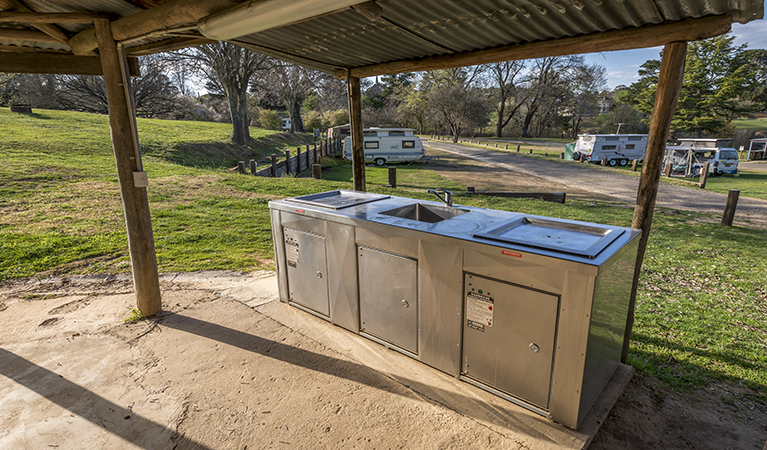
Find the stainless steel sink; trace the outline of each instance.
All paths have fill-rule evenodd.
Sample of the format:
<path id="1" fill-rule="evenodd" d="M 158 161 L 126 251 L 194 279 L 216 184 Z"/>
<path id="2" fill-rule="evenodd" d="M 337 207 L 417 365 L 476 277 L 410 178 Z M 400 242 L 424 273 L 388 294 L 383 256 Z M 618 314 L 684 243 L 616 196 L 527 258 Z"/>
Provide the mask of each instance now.
<path id="1" fill-rule="evenodd" d="M 422 222 L 435 223 L 445 220 L 470 212 L 471 211 L 458 208 L 432 205 L 419 203 L 409 205 L 382 212 L 380 214 L 413 220 Z"/>

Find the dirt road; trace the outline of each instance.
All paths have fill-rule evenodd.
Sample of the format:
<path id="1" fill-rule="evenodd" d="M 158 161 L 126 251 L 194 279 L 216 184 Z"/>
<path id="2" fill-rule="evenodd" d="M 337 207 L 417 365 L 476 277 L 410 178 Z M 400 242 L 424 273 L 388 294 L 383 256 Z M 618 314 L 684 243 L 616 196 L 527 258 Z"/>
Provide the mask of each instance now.
<path id="1" fill-rule="evenodd" d="M 447 152 L 464 156 L 484 163 L 488 165 L 543 179 L 570 190 L 591 192 L 600 197 L 608 196 L 620 202 L 635 203 L 639 178 L 615 169 L 608 169 L 582 164 L 548 160 L 543 158 L 520 155 L 513 153 L 442 142 L 429 141 L 426 146 Z M 725 206 L 727 195 L 703 190 L 697 190 L 684 187 L 661 183 L 656 204 L 662 207 L 710 213 L 721 215 Z M 740 197 L 735 220 L 738 225 L 767 227 L 767 201 L 757 199 Z M 480 181 L 477 181 L 477 189 L 481 189 Z"/>

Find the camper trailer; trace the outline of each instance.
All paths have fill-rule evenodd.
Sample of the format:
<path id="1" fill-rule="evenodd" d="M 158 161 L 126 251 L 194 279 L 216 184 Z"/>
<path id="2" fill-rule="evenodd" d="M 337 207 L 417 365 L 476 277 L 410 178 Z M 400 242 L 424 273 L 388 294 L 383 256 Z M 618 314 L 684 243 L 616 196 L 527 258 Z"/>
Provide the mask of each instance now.
<path id="1" fill-rule="evenodd" d="M 425 155 L 425 149 L 419 137 L 414 134 L 415 130 L 407 128 L 368 128 L 363 131 L 363 146 L 366 162 L 373 162 L 378 166 L 383 166 L 388 163 L 417 161 L 423 159 Z M 351 137 L 346 137 L 344 141 L 344 158 L 348 160 L 352 159 Z"/>
<path id="2" fill-rule="evenodd" d="M 681 145 L 694 149 L 695 157 L 702 166 L 706 161 L 710 163 L 710 171 L 713 175 L 732 174 L 737 174 L 739 158 L 737 150 L 729 146 L 730 139 L 706 138 L 708 139 L 696 138 L 683 138 L 679 140 Z"/>
<path id="3" fill-rule="evenodd" d="M 572 158 L 580 161 L 582 156 L 588 162 L 600 162 L 606 158 L 609 166 L 626 166 L 630 160 L 643 160 L 646 148 L 648 135 L 644 134 L 604 135 L 599 134 L 595 135 L 585 134 L 578 136 Z"/>

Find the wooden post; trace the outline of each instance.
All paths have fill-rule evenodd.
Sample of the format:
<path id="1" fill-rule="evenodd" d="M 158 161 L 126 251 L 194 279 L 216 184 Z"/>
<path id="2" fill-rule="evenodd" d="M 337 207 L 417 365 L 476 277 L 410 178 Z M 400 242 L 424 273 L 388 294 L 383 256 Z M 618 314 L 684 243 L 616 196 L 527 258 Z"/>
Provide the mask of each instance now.
<path id="1" fill-rule="evenodd" d="M 602 167 L 603 166 L 607 166 L 608 165 L 607 158 L 603 158 L 601 162 Z"/>
<path id="2" fill-rule="evenodd" d="M 321 165 L 319 164 L 313 164 L 312 167 L 312 175 L 314 179 L 321 179 Z"/>
<path id="3" fill-rule="evenodd" d="M 701 170 L 699 181 L 699 183 L 697 183 L 697 187 L 702 188 L 700 189 L 705 189 L 708 174 L 710 166 L 710 162 L 706 162 Z"/>
<path id="4" fill-rule="evenodd" d="M 687 46 L 687 42 L 673 42 L 665 45 L 663 55 L 644 161 L 642 169 L 632 224 L 632 228 L 641 229 L 643 233 L 640 237 L 628 312 L 621 358 L 621 362 L 625 362 L 628 355 L 631 335 L 633 326 L 635 305 L 638 282 L 650 232 L 658 188 L 663 157 L 672 117 L 675 111 L 679 94 L 682 86 Z"/>
<path id="5" fill-rule="evenodd" d="M 313 147 L 314 155 L 315 160 L 317 157 L 318 148 L 316 142 Z M 307 148 L 307 158 L 306 156 L 307 162 L 307 167 L 308 167 L 310 163 L 309 152 Z"/>
<path id="6" fill-rule="evenodd" d="M 721 224 L 727 226 L 732 226 L 737 205 L 740 191 L 738 190 L 729 190 L 729 191 L 723 216 Z"/>
<path id="7" fill-rule="evenodd" d="M 237 169 L 239 174 L 245 174 L 246 172 L 246 168 L 245 161 L 239 161 L 238 163 L 238 167 Z"/>
<path id="8" fill-rule="evenodd" d="M 508 150 L 508 142 L 505 146 L 505 150 Z"/>
<path id="9" fill-rule="evenodd" d="M 521 144 L 518 144 L 517 148 L 517 152 L 520 152 Z"/>
<path id="10" fill-rule="evenodd" d="M 301 172 L 301 146 L 298 146 L 297 148 L 296 173 L 297 174 Z"/>
<path id="11" fill-rule="evenodd" d="M 114 40 L 109 19 L 94 19 L 94 25 L 99 48 L 100 60 L 107 93 L 110 128 L 125 218 L 137 306 L 143 316 L 151 316 L 159 312 L 162 306 L 156 255 L 146 186 L 139 147 L 130 79 L 127 75 L 127 61 L 124 54 Z"/>
<path id="12" fill-rule="evenodd" d="M 291 173 L 290 166 L 291 166 L 290 161 L 291 158 L 289 149 L 288 151 L 287 149 L 285 152 L 286 161 L 285 159 L 285 173 L 289 175 Z"/>
<path id="13" fill-rule="evenodd" d="M 638 160 L 633 160 L 632 165 L 632 171 L 635 172 L 637 171 L 638 165 Z"/>
<path id="14" fill-rule="evenodd" d="M 389 187 L 396 188 L 397 181 L 396 180 L 396 168 L 392 167 L 388 167 L 388 173 Z"/>
<path id="15" fill-rule="evenodd" d="M 348 77 L 347 82 L 349 107 L 352 155 L 353 183 L 353 190 L 362 192 L 366 192 L 365 165 L 363 143 L 363 130 L 361 118 L 361 97 L 360 82 L 359 78 L 353 77 Z"/>
<path id="16" fill-rule="evenodd" d="M 277 171 L 276 167 L 277 161 L 276 163 L 277 157 L 277 155 L 275 154 L 271 154 L 271 177 L 276 177 Z"/>
<path id="17" fill-rule="evenodd" d="M 669 177 L 671 176 L 672 168 L 672 163 L 668 163 L 665 168 L 664 171 L 664 175 L 665 177 Z"/>
<path id="18" fill-rule="evenodd" d="M 565 156 L 565 154 L 566 153 L 562 152 L 560 154 L 560 159 L 564 160 Z"/>
<path id="19" fill-rule="evenodd" d="M 254 175 L 256 175 L 257 171 L 257 164 L 256 160 L 252 159 L 249 162 L 251 174 Z"/>

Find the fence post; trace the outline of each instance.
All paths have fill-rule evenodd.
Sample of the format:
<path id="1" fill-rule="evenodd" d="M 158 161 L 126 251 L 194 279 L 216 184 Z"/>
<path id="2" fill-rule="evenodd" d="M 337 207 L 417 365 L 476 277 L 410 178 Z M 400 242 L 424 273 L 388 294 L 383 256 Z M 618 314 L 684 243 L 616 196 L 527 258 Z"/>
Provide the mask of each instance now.
<path id="1" fill-rule="evenodd" d="M 565 154 L 566 153 L 562 152 L 560 154 L 560 159 L 564 160 L 565 158 Z"/>
<path id="2" fill-rule="evenodd" d="M 257 164 L 256 160 L 252 159 L 249 161 L 251 174 L 255 176 L 257 171 Z"/>
<path id="3" fill-rule="evenodd" d="M 302 169 L 301 168 L 301 146 L 298 146 L 297 148 L 296 165 L 296 174 L 300 173 Z"/>
<path id="4" fill-rule="evenodd" d="M 710 166 L 710 162 L 706 162 L 703 167 L 700 174 L 699 183 L 697 183 L 697 186 L 702 189 L 705 189 L 705 187 L 709 170 Z"/>
<path id="5" fill-rule="evenodd" d="M 290 156 L 290 151 L 286 149 L 285 154 L 286 158 L 285 163 L 285 172 L 286 174 L 290 174 L 291 173 L 290 166 L 291 166 L 290 161 L 291 157 Z"/>
<path id="6" fill-rule="evenodd" d="M 317 155 L 317 144 L 315 143 L 313 148 L 314 152 L 314 157 L 316 161 Z M 309 166 L 310 162 L 309 155 L 309 151 L 307 147 L 307 167 Z M 308 145 L 307 146 L 308 148 Z"/>
<path id="7" fill-rule="evenodd" d="M 638 160 L 633 160 L 632 165 L 632 171 L 635 172 L 637 171 L 638 165 Z"/>
<path id="8" fill-rule="evenodd" d="M 601 162 L 602 167 L 603 166 L 607 166 L 608 165 L 607 158 L 603 158 Z"/>
<path id="9" fill-rule="evenodd" d="M 271 154 L 271 177 L 276 177 L 276 163 L 277 155 L 275 154 Z"/>
<path id="10" fill-rule="evenodd" d="M 732 189 L 729 191 L 723 216 L 721 223 L 726 226 L 732 226 L 739 196 L 740 191 Z"/>
<path id="11" fill-rule="evenodd" d="M 321 165 L 319 164 L 313 164 L 312 167 L 312 175 L 314 179 L 321 179 Z"/>
<path id="12" fill-rule="evenodd" d="M 246 172 L 246 168 L 245 161 L 239 161 L 238 164 L 238 172 L 241 174 L 245 174 Z"/>
<path id="13" fill-rule="evenodd" d="M 664 176 L 669 177 L 671 176 L 672 168 L 672 164 L 670 163 L 668 163 L 665 168 L 664 172 Z"/>
<path id="14" fill-rule="evenodd" d="M 508 143 L 506 143 L 505 148 L 507 151 L 508 149 Z"/>
<path id="15" fill-rule="evenodd" d="M 397 185 L 396 178 L 396 168 L 392 167 L 388 167 L 388 173 L 389 187 L 394 188 L 396 188 L 396 183 Z"/>

